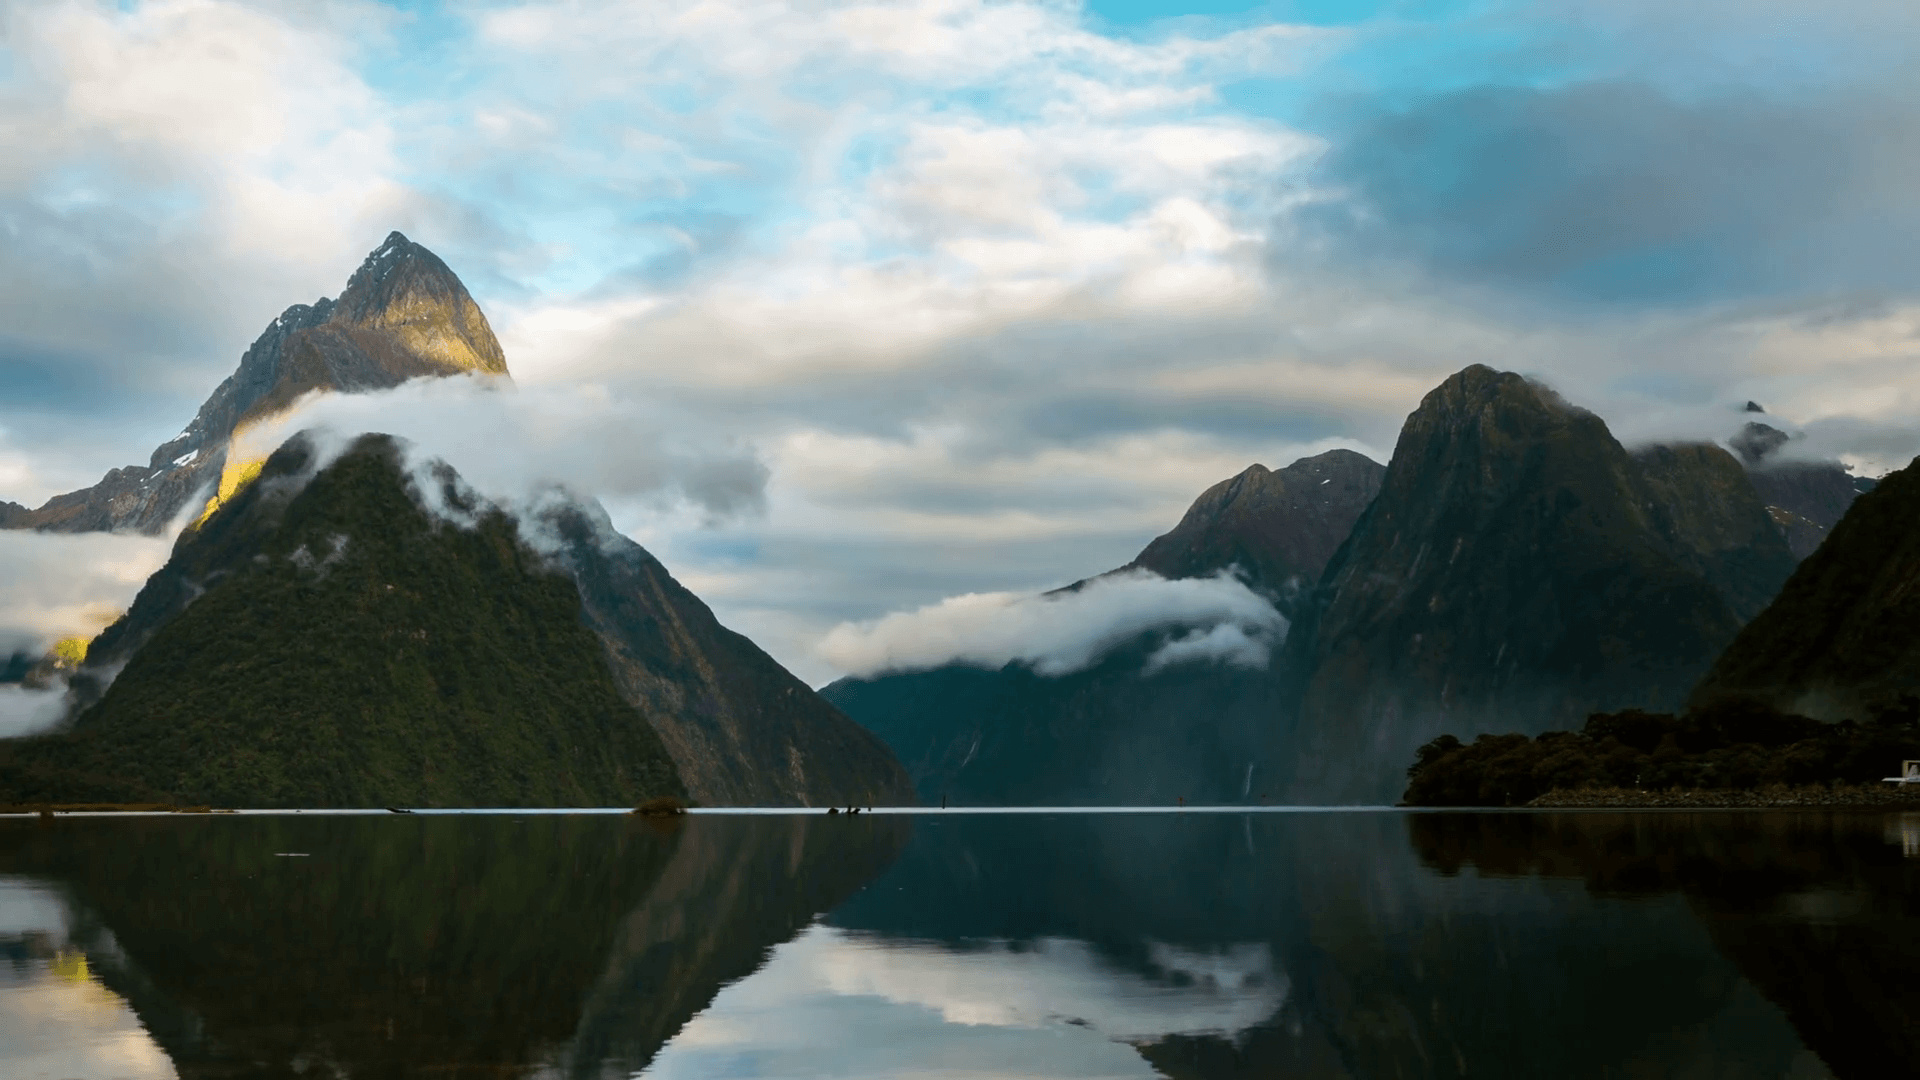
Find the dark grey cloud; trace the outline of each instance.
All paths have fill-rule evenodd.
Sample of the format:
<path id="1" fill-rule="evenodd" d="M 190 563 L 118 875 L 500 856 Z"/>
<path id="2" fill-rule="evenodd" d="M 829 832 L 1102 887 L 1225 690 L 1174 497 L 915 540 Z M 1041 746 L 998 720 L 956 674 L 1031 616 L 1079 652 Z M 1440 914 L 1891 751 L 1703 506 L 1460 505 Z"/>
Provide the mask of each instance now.
<path id="1" fill-rule="evenodd" d="M 1407 108 L 1362 119 L 1321 162 L 1318 181 L 1338 195 L 1303 209 L 1295 223 L 1337 262 L 1412 262 L 1435 277 L 1565 298 L 1638 303 L 1684 303 L 1753 296 L 1852 290 L 1920 288 L 1920 203 L 1912 199 L 1912 179 L 1920 165 L 1920 99 L 1886 88 L 1781 103 L 1753 92 L 1688 102 L 1639 82 L 1591 82 L 1553 89 L 1483 86 L 1423 99 Z"/>

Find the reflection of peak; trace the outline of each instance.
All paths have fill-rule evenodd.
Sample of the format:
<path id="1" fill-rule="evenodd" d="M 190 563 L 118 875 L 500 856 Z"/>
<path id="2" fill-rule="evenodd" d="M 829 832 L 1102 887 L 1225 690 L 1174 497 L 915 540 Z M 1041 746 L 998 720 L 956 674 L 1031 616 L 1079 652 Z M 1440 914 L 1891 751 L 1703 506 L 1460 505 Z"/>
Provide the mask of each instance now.
<path id="1" fill-rule="evenodd" d="M 66 532 L 134 529 L 152 534 L 160 532 L 222 476 L 228 442 L 240 427 L 285 410 L 310 391 L 361 392 L 390 388 L 413 378 L 471 373 L 507 377 L 505 356 L 485 317 L 456 275 L 432 252 L 396 231 L 366 257 L 338 298 L 289 306 L 265 328 L 243 355 L 237 370 L 214 391 L 185 430 L 153 452 L 147 465 L 115 470 L 94 487 L 56 497 L 38 509 L 20 515 L 0 509 L 0 528 L 34 528 Z"/>
<path id="2" fill-rule="evenodd" d="M 779 817 L 692 818 L 656 831 L 606 816 L 414 818 L 401 830 L 378 818 L 291 816 L 227 818 L 221 828 L 89 829 L 56 838 L 53 830 L 13 830 L 0 849 L 0 873 L 58 882 L 45 931 L 56 946 L 82 948 L 100 984 L 125 998 L 181 1077 L 639 1075 L 664 1042 L 722 989 L 760 967 L 770 950 L 879 873 L 901 845 L 898 821 Z M 326 889 L 302 872 L 261 865 L 261 853 L 311 851 L 329 866 Z M 441 907 L 450 881 L 460 882 L 458 917 L 421 917 Z M 258 918 L 261 911 L 299 911 L 300 933 L 287 933 L 282 920 Z M 224 902 L 204 904 L 195 890 L 217 889 Z"/>

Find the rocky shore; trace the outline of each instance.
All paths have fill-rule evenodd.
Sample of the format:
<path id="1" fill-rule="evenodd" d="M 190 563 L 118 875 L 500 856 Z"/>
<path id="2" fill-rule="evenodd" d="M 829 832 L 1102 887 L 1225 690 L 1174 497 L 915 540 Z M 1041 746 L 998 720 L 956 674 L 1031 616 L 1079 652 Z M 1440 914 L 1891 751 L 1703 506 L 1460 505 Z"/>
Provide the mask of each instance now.
<path id="1" fill-rule="evenodd" d="M 1777 786 L 1743 789 L 1674 788 L 1663 790 L 1616 788 L 1554 789 L 1524 804 L 1531 808 L 1784 808 L 1807 807 L 1832 808 L 1920 808 L 1920 785 L 1879 784 L 1873 785 L 1833 785 Z"/>

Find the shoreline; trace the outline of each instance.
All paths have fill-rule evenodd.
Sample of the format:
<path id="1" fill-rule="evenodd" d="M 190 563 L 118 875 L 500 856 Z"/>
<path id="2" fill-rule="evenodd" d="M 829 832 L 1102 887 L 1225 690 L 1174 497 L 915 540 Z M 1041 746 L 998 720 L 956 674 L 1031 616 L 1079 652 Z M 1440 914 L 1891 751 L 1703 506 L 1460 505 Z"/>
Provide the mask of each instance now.
<path id="1" fill-rule="evenodd" d="M 1804 808 L 1841 809 L 1881 809 L 1910 807 L 1920 811 L 1920 785 L 1812 785 L 1758 789 L 1669 789 L 1664 791 L 1612 788 L 1555 789 L 1523 805 L 1528 808 L 1550 809 L 1715 808 L 1738 809 L 1781 809 Z"/>

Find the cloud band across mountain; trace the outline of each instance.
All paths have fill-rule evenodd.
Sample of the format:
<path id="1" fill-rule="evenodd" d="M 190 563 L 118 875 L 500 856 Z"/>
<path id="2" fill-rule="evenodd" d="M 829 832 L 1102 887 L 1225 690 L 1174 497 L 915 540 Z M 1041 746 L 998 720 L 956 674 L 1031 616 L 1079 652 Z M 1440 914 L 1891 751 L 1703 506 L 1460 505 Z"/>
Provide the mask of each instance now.
<path id="1" fill-rule="evenodd" d="M 1116 647 L 1156 630 L 1169 634 L 1147 663 L 1150 669 L 1178 662 L 1211 661 L 1246 667 L 1265 666 L 1272 648 L 1285 639 L 1288 623 L 1269 601 L 1230 574 L 1172 581 L 1147 571 L 1128 571 L 1091 580 L 1078 589 L 1038 595 L 999 592 L 958 595 L 910 612 L 896 612 L 874 621 L 842 623 L 827 634 L 819 647 L 822 658 L 856 677 L 929 669 L 955 663 L 995 669 L 1017 661 L 1050 678 L 1084 670 Z"/>

